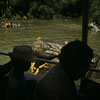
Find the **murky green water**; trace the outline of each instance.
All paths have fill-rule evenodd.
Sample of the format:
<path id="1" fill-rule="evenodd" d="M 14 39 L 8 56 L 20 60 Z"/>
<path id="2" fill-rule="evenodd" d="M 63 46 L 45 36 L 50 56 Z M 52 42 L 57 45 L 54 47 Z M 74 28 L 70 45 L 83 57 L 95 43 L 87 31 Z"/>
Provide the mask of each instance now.
<path id="1" fill-rule="evenodd" d="M 62 44 L 65 40 L 70 41 L 77 39 L 81 40 L 82 33 L 81 30 L 82 30 L 81 23 L 79 20 L 73 20 L 75 21 L 69 20 L 65 21 L 61 20 L 48 20 L 50 21 L 44 20 L 28 20 L 26 21 L 22 21 L 16 22 L 21 24 L 21 26 L 17 28 L 0 28 L 0 51 L 3 52 L 11 52 L 13 47 L 17 45 L 24 45 L 22 44 L 32 45 L 33 41 L 38 37 L 41 37 L 46 40 L 54 42 L 60 43 Z M 99 55 L 100 55 L 100 33 L 89 32 L 88 39 L 88 44 L 93 48 L 95 53 Z M 0 55 L 0 64 L 2 64 L 8 61 L 9 59 L 10 58 Z"/>

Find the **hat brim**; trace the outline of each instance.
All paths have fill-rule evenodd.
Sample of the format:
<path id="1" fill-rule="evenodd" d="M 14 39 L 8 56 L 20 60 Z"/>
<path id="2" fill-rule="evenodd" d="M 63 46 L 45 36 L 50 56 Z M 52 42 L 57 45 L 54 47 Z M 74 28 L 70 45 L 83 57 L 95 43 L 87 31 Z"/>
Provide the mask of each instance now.
<path id="1" fill-rule="evenodd" d="M 14 56 L 12 52 L 10 52 L 9 55 L 12 59 L 13 58 L 20 60 L 23 60 L 27 62 L 34 62 L 34 58 L 29 60 L 23 58 L 17 57 L 15 55 Z"/>

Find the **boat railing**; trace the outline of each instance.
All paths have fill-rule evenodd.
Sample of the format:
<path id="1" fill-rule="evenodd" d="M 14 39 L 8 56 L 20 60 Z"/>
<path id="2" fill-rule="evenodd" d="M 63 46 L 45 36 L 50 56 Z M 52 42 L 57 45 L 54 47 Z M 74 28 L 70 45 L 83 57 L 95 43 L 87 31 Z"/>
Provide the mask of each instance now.
<path id="1" fill-rule="evenodd" d="M 38 60 L 39 61 L 44 61 L 48 63 L 57 64 L 59 64 L 59 62 L 50 60 L 39 58 L 34 58 L 34 62 Z M 96 72 L 100 72 L 100 69 L 98 69 L 90 67 L 89 70 L 90 71 Z M 1 52 L 0 53 L 2 55 L 10 56 L 9 55 L 9 53 Z"/>

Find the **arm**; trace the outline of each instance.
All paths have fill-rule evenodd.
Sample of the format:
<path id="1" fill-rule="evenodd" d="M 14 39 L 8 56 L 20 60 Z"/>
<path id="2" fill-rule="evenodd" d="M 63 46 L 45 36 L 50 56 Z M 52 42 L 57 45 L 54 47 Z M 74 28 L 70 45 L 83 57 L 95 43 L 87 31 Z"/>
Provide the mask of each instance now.
<path id="1" fill-rule="evenodd" d="M 9 62 L 3 65 L 0 65 L 0 77 L 6 74 L 11 70 L 12 66 L 12 64 L 10 60 Z"/>

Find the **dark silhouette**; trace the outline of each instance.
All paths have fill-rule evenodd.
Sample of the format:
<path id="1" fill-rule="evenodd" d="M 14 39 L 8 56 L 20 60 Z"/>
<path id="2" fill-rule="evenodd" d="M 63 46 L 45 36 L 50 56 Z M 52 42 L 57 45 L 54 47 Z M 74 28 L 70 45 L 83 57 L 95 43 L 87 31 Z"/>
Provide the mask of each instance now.
<path id="1" fill-rule="evenodd" d="M 59 55 L 59 59 L 60 63 L 51 69 L 51 70 L 37 85 L 34 92 L 33 97 L 34 100 L 77 100 L 78 98 L 76 87 L 74 81 L 74 80 L 78 80 L 80 78 L 85 75 L 85 74 L 88 70 L 90 66 L 91 60 L 93 57 L 93 50 L 86 44 L 85 43 L 78 40 L 70 42 L 61 49 L 61 53 Z"/>
<path id="2" fill-rule="evenodd" d="M 31 47 L 29 46 L 23 45 L 21 46 L 15 46 L 12 53 L 9 53 L 11 60 L 10 62 L 6 64 L 1 66 L 2 68 L 0 72 L 1 72 L 1 77 L 2 75 L 0 82 L 1 80 L 0 85 L 1 83 L 0 87 L 2 91 L 0 91 L 1 92 L 1 96 L 3 96 L 3 100 L 16 100 L 20 99 L 25 100 L 31 99 L 32 94 L 35 86 L 37 82 L 32 74 L 24 73 L 29 70 L 32 60 L 33 62 L 34 54 Z M 3 67 L 4 65 L 4 69 Z"/>
<path id="3" fill-rule="evenodd" d="M 12 62 L 10 60 L 9 62 L 3 65 L 0 65 L 0 77 L 4 76 L 6 74 L 11 70 L 12 66 Z"/>

